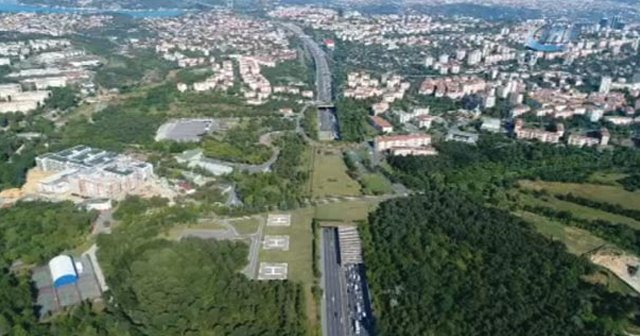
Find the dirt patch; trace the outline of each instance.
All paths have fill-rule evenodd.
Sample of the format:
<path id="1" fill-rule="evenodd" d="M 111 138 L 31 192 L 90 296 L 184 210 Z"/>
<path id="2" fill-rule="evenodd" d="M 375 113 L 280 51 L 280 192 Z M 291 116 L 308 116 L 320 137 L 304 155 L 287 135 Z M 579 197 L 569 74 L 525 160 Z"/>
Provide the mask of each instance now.
<path id="1" fill-rule="evenodd" d="M 596 252 L 590 256 L 590 260 L 594 263 L 608 269 L 635 290 L 635 291 L 640 293 L 640 258 L 620 251 L 604 249 Z"/>
<path id="2" fill-rule="evenodd" d="M 0 191 L 0 198 L 4 199 L 8 202 L 14 202 L 28 195 L 37 194 L 37 187 L 40 181 L 56 173 L 51 172 L 45 172 L 37 168 L 33 168 L 28 171 L 25 184 L 20 188 L 15 188 L 7 189 Z"/>

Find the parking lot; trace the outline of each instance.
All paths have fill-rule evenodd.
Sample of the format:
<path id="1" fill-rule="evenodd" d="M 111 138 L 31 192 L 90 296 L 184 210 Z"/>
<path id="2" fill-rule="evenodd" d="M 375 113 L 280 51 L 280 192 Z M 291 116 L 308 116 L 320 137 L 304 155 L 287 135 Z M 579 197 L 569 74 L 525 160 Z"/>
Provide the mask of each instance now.
<path id="1" fill-rule="evenodd" d="M 157 131 L 155 141 L 170 140 L 181 142 L 195 142 L 200 141 L 201 137 L 216 129 L 215 121 L 212 119 L 181 119 L 179 120 L 174 120 L 161 125 Z"/>

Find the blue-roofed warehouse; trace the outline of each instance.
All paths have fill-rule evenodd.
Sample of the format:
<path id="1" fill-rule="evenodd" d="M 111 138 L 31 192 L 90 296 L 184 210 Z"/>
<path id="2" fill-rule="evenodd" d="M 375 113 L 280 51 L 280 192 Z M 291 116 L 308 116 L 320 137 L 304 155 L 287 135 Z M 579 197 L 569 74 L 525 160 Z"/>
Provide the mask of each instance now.
<path id="1" fill-rule="evenodd" d="M 50 260 L 49 267 L 54 285 L 55 289 L 65 285 L 70 284 L 76 283 L 78 279 L 77 272 L 73 260 L 70 256 L 64 255 L 59 255 Z"/>

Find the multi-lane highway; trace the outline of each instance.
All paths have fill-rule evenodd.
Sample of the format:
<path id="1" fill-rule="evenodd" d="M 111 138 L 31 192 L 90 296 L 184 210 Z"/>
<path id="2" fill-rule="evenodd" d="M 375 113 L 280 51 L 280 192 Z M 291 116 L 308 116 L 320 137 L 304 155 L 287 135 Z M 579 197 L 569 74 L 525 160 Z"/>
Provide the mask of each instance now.
<path id="1" fill-rule="evenodd" d="M 332 82 L 331 73 L 328 64 L 326 55 L 320 46 L 299 27 L 291 23 L 285 23 L 284 26 L 298 36 L 312 55 L 314 61 L 316 73 L 316 99 L 320 104 L 331 105 L 332 99 Z"/>
<path id="2" fill-rule="evenodd" d="M 323 272 L 324 284 L 325 319 L 323 319 L 326 324 L 324 329 L 326 334 L 323 336 L 342 336 L 347 335 L 348 331 L 347 324 L 348 319 L 345 315 L 344 290 L 343 284 L 344 275 L 339 262 L 339 250 L 337 232 L 336 228 L 322 228 L 323 240 L 323 254 L 324 268 Z"/>

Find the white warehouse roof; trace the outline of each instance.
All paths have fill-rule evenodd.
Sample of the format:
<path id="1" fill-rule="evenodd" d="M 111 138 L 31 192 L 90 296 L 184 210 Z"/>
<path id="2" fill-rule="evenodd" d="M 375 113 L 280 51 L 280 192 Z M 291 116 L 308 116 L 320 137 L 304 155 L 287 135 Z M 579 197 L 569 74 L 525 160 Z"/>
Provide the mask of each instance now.
<path id="1" fill-rule="evenodd" d="M 59 255 L 50 260 L 48 265 L 50 269 L 52 279 L 56 284 L 60 280 L 64 278 L 77 278 L 77 274 L 75 268 L 74 263 L 71 257 L 66 255 Z"/>

